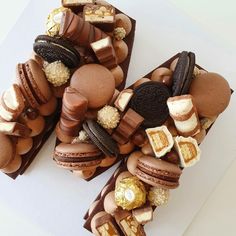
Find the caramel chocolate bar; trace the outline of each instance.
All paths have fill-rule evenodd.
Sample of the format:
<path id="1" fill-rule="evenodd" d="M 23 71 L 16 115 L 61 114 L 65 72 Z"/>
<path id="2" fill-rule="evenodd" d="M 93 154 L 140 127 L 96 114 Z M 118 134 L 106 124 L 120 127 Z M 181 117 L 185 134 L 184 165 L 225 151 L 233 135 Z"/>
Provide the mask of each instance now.
<path id="1" fill-rule="evenodd" d="M 0 122 L 0 132 L 11 136 L 17 136 L 25 138 L 29 137 L 30 134 L 32 130 L 26 126 L 20 123 L 16 122 Z"/>
<path id="2" fill-rule="evenodd" d="M 168 152 L 171 151 L 172 148 L 174 144 L 174 142 L 171 134 L 165 125 L 159 127 L 146 129 L 146 132 L 153 150 L 155 154 L 155 156 L 159 158 L 163 156 Z"/>
<path id="3" fill-rule="evenodd" d="M 117 57 L 110 37 L 105 37 L 107 38 L 101 39 L 93 43 L 91 43 L 91 47 L 93 50 L 100 63 L 109 69 L 113 69 L 114 68 L 118 65 L 117 61 Z"/>
<path id="4" fill-rule="evenodd" d="M 89 48 L 91 43 L 92 43 L 108 36 L 102 31 L 88 22 L 84 21 L 82 17 L 79 16 L 68 10 L 64 12 L 63 11 L 63 15 L 61 19 L 61 24 L 59 34 L 62 37 L 68 38 L 71 41 L 79 46 L 85 47 Z"/>
<path id="5" fill-rule="evenodd" d="M 105 214 L 95 220 L 95 226 L 96 230 L 99 234 L 101 236 L 105 236 L 109 235 L 116 236 L 120 236 L 119 231 L 118 233 L 117 225 L 116 225 L 112 216 L 108 214 Z"/>
<path id="6" fill-rule="evenodd" d="M 133 214 L 129 211 L 121 210 L 115 212 L 114 216 L 117 223 L 121 229 L 125 236 L 144 236 L 146 235 L 144 230 L 143 229 L 143 228 L 136 220 L 132 215 Z"/>
<path id="7" fill-rule="evenodd" d="M 96 1 L 94 0 L 62 0 L 62 6 L 63 6 L 67 8 L 69 8 L 76 13 L 81 12 L 82 12 L 85 5 L 88 4 L 92 4 Z"/>
<path id="8" fill-rule="evenodd" d="M 183 167 L 190 167 L 196 164 L 200 159 L 201 151 L 198 145 L 196 140 L 190 137 L 186 138 L 181 136 L 178 136 L 174 138 L 175 144 L 175 148 L 177 151 L 179 155 L 182 168 Z"/>
<path id="9" fill-rule="evenodd" d="M 120 144 L 124 144 L 128 142 L 129 139 L 141 125 L 144 120 L 145 119 L 133 110 L 134 109 L 129 108 L 125 115 L 123 117 L 119 124 L 119 125 L 113 133 L 112 136 L 112 138 Z"/>
<path id="10" fill-rule="evenodd" d="M 106 32 L 111 32 L 114 30 L 115 22 L 115 9 L 114 7 L 110 5 L 89 4 L 85 6 L 83 10 L 83 19 L 87 22 L 89 22 L 95 25 L 102 30 Z"/>

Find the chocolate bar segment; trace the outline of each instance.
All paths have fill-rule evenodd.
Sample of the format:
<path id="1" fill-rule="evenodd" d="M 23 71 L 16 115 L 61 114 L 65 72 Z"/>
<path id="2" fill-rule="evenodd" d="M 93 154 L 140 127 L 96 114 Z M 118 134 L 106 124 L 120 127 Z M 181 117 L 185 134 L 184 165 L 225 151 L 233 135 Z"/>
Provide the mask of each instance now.
<path id="1" fill-rule="evenodd" d="M 96 1 L 94 0 L 62 0 L 62 5 L 67 8 L 69 8 L 76 13 L 81 12 L 82 12 L 85 5 L 88 4 L 92 4 Z"/>
<path id="2" fill-rule="evenodd" d="M 20 123 L 16 122 L 0 122 L 0 132 L 11 136 L 17 136 L 25 138 L 29 137 L 30 134 L 32 130 L 26 126 Z"/>
<path id="3" fill-rule="evenodd" d="M 146 235 L 143 229 L 143 228 L 136 220 L 132 215 L 133 214 L 129 211 L 121 210 L 115 212 L 114 216 L 117 223 L 121 229 L 125 236 L 144 236 Z"/>
<path id="4" fill-rule="evenodd" d="M 143 225 L 151 221 L 152 221 L 153 217 L 153 208 L 149 205 L 145 206 L 144 206 L 133 210 L 132 213 L 133 216 L 139 224 Z"/>
<path id="5" fill-rule="evenodd" d="M 119 125 L 116 129 L 112 135 L 112 138 L 120 144 L 124 144 L 128 142 L 129 139 L 141 125 L 144 120 L 144 118 L 130 108 L 123 117 Z"/>
<path id="6" fill-rule="evenodd" d="M 115 9 L 114 7 L 110 5 L 89 4 L 85 6 L 83 12 L 83 19 L 87 22 L 89 22 L 96 26 L 102 30 L 106 32 L 111 32 L 114 30 L 115 24 Z"/>
<path id="7" fill-rule="evenodd" d="M 107 38 L 101 39 L 93 43 L 91 43 L 91 47 L 93 50 L 100 63 L 109 69 L 113 69 L 114 68 L 118 65 L 117 61 L 117 57 L 110 37 L 105 37 Z"/>
<path id="8" fill-rule="evenodd" d="M 64 12 L 61 20 L 61 24 L 60 28 L 59 35 L 68 39 L 79 46 L 86 47 L 90 47 L 90 44 L 103 38 L 107 37 L 107 35 L 99 29 L 94 26 L 88 22 L 84 21 L 82 17 L 79 16 L 68 10 Z"/>

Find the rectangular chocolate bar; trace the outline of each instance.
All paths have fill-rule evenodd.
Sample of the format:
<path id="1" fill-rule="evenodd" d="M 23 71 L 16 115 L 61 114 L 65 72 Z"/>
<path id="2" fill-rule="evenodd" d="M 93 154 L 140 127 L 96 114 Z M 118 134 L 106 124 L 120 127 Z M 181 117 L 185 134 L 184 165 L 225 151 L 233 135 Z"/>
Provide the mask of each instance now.
<path id="1" fill-rule="evenodd" d="M 96 1 L 94 0 L 62 0 L 62 6 L 67 7 L 65 8 L 70 8 L 71 10 L 77 12 L 75 13 L 82 12 L 85 5 L 88 4 L 92 4 Z"/>
<path id="2" fill-rule="evenodd" d="M 115 188 L 116 180 L 120 173 L 124 172 L 128 170 L 126 164 L 126 160 L 122 161 L 120 165 L 112 176 L 106 184 L 102 191 L 100 193 L 95 200 L 97 203 L 95 207 L 92 210 L 88 211 L 87 212 L 84 217 L 85 221 L 84 228 L 91 232 L 91 228 L 90 224 L 92 219 L 94 215 L 101 211 L 103 211 L 105 210 L 103 205 L 106 194 L 110 192 L 115 190 Z M 164 63 L 158 67 L 157 68 L 161 67 L 165 67 L 169 68 L 171 64 L 175 59 L 179 57 L 180 54 L 177 54 Z M 144 78 L 150 78 L 152 74 L 155 69 L 146 75 L 142 77 Z M 195 65 L 200 69 L 204 69 L 198 65 Z M 206 130 L 207 132 L 210 130 L 211 126 Z M 149 212 L 150 215 L 151 213 L 151 217 L 148 218 L 151 218 L 152 216 L 152 212 Z M 157 207 L 153 207 L 153 210 L 157 209 L 155 208 Z M 132 88 L 133 85 L 132 85 L 128 88 Z M 232 90 L 231 90 L 232 92 L 234 91 Z M 124 236 L 126 235 L 124 234 L 123 234 Z"/>
<path id="3" fill-rule="evenodd" d="M 91 23 L 95 25 L 101 29 L 106 32 L 111 32 L 114 30 L 115 24 L 115 9 L 113 6 L 109 5 L 101 5 L 89 4 L 85 6 L 83 10 L 83 19 L 86 21 Z"/>

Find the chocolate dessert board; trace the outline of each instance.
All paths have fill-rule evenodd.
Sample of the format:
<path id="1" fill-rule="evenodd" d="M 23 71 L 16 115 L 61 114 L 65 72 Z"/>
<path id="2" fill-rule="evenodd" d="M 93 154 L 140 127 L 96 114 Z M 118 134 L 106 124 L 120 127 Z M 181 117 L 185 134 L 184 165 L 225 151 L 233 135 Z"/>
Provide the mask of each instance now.
<path id="1" fill-rule="evenodd" d="M 34 161 L 24 174 L 14 182 L 7 176 L 3 174 L 0 175 L 1 190 L 0 199 L 1 204 L 13 214 L 12 219 L 21 219 L 41 230 L 46 235 L 54 235 L 61 236 L 65 235 L 76 236 L 80 235 L 87 236 L 92 234 L 83 228 L 84 221 L 83 217 L 87 209 L 115 170 L 116 166 L 107 171 L 89 183 L 74 177 L 71 173 L 57 167 L 51 158 L 56 138 L 53 134 L 48 140 Z M 137 20 L 136 36 L 129 74 L 128 86 L 136 80 L 167 60 L 178 52 L 185 50 L 195 51 L 197 58 L 197 63 L 210 71 L 216 71 L 225 76 L 229 82 L 232 88 L 236 88 L 235 73 L 235 61 L 232 54 L 216 42 L 214 37 L 210 35 L 200 28 L 188 17 L 183 15 L 167 1 L 155 0 L 149 0 L 149 17 L 143 17 L 143 10 L 146 6 L 146 2 L 136 1 L 111 1 L 111 3 Z M 229 166 L 235 158 L 235 143 L 236 137 L 235 128 L 235 96 L 233 95 L 229 108 L 217 120 L 201 146 L 203 153 L 201 161 L 198 165 L 186 171 L 181 179 L 181 187 L 171 193 L 171 199 L 167 207 L 163 207 L 155 212 L 154 221 L 147 226 L 146 231 L 148 236 L 162 235 L 167 236 L 173 235 L 182 236 L 187 228 L 203 205 Z M 1 92 L 10 85 L 14 77 L 16 64 L 27 59 L 32 49 L 32 43 L 36 35 L 44 31 L 44 20 L 50 10 L 60 5 L 60 0 L 42 1 L 31 1 L 0 47 Z M 219 147 L 218 143 L 223 143 L 223 147 Z M 1 235 L 5 234 L 0 229 Z"/>

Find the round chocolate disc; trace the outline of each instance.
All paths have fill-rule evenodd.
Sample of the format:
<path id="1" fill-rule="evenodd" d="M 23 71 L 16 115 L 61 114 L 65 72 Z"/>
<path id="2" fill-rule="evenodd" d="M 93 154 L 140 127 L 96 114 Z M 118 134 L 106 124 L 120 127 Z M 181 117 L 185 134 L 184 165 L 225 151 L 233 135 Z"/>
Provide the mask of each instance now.
<path id="1" fill-rule="evenodd" d="M 144 117 L 145 121 L 144 120 L 143 126 L 147 128 L 152 127 L 160 126 L 161 125 L 165 122 L 169 115 L 169 111 L 167 105 L 167 100 L 171 95 L 171 94 L 168 88 L 165 84 L 158 82 L 151 81 L 140 85 L 134 90 L 134 94 L 130 102 L 129 106 L 139 114 Z"/>

